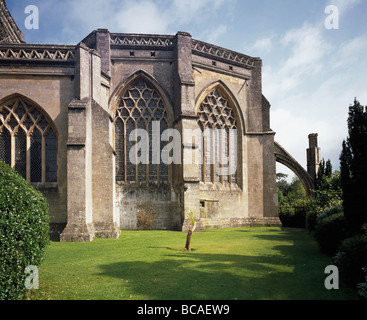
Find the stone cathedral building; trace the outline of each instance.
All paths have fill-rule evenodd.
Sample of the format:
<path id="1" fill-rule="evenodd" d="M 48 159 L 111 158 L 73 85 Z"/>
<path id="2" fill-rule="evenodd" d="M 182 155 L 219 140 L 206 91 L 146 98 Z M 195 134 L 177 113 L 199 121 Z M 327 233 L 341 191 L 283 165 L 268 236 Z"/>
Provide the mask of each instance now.
<path id="1" fill-rule="evenodd" d="M 105 29 L 99 29 L 92 32 L 77 45 L 50 45 L 28 44 L 7 9 L 4 0 L 0 0 L 0 159 L 15 169 L 48 199 L 53 230 L 59 230 L 61 241 L 91 241 L 96 237 L 117 238 L 122 230 L 147 230 L 152 229 L 185 230 L 187 224 L 184 213 L 194 209 L 198 216 L 198 229 L 260 225 L 280 225 L 277 208 L 276 161 L 286 164 L 300 174 L 306 186 L 311 188 L 319 156 L 316 135 L 310 135 L 309 172 L 304 171 L 284 149 L 274 141 L 275 134 L 270 127 L 270 105 L 262 93 L 262 60 L 194 39 L 189 33 L 179 32 L 174 35 L 160 35 L 112 33 Z M 154 161 L 174 139 L 180 150 L 175 150 L 176 162 Z M 136 129 L 145 130 L 149 144 L 146 150 L 134 151 L 139 140 Z M 130 155 L 135 152 L 137 156 L 144 154 L 147 161 L 141 163 L 132 163 Z M 165 135 L 168 129 L 175 129 L 175 137 Z M 224 156 L 228 161 L 220 162 Z"/>

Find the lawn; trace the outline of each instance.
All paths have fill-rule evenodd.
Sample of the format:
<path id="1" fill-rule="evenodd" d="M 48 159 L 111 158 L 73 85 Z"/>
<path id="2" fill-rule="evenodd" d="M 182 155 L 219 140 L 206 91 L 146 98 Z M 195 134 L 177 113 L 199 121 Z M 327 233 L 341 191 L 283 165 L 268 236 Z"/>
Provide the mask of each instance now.
<path id="1" fill-rule="evenodd" d="M 98 239 L 91 243 L 66 243 L 52 242 L 48 248 L 39 273 L 39 289 L 32 293 L 31 299 L 72 300 L 174 300 L 241 300 L 324 299 L 357 299 L 356 295 L 341 284 L 341 290 L 327 291 L 324 286 L 326 266 L 332 264 L 330 258 L 320 253 L 317 244 L 307 230 L 279 228 L 239 228 L 233 229 L 214 230 L 192 234 L 192 252 L 184 252 L 186 235 L 180 232 L 162 231 L 123 231 L 119 240 L 110 240 Z"/>

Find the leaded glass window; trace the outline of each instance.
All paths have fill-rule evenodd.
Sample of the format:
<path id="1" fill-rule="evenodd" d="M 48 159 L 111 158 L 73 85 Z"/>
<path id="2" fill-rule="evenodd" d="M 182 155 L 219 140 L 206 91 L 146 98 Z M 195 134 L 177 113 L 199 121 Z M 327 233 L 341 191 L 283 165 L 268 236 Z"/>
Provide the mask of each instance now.
<path id="1" fill-rule="evenodd" d="M 1 160 L 10 166 L 11 164 L 11 136 L 8 130 L 7 129 L 3 129 L 0 135 L 0 160 Z"/>
<path id="2" fill-rule="evenodd" d="M 50 122 L 40 109 L 34 105 L 30 104 L 20 97 L 11 99 L 0 106 L 0 159 L 12 167 L 25 179 L 30 182 L 40 183 L 49 182 L 57 182 L 57 138 Z"/>
<path id="3" fill-rule="evenodd" d="M 42 182 L 42 139 L 41 135 L 38 130 L 34 130 L 33 134 L 31 136 L 31 149 L 30 147 L 31 155 L 30 157 L 31 163 L 30 162 L 31 167 L 30 173 L 31 175 L 31 182 Z"/>
<path id="4" fill-rule="evenodd" d="M 214 183 L 218 182 L 223 183 L 237 183 L 237 126 L 234 109 L 227 98 L 218 89 L 214 89 L 204 99 L 199 107 L 198 114 L 198 125 L 202 133 L 198 145 L 200 149 L 200 157 L 201 161 L 199 168 L 201 181 L 205 183 L 209 182 Z"/>
<path id="5" fill-rule="evenodd" d="M 26 146 L 27 144 L 26 139 L 26 135 L 23 130 L 20 127 L 15 137 L 15 169 L 25 180 L 26 178 L 26 158 L 27 150 Z"/>
<path id="6" fill-rule="evenodd" d="M 46 152 L 45 150 L 46 173 L 45 171 L 46 177 L 46 181 L 49 182 L 57 182 L 57 138 L 52 128 L 50 128 L 46 136 L 45 140 L 46 146 L 45 144 Z"/>
<path id="7" fill-rule="evenodd" d="M 164 105 L 162 98 L 156 89 L 147 81 L 143 78 L 138 78 L 128 85 L 121 97 L 115 116 L 115 140 L 116 162 L 116 180 L 124 182 L 168 182 L 168 165 L 164 164 L 159 158 L 161 152 L 165 145 L 161 142 L 159 144 L 155 144 L 161 133 L 168 128 L 167 112 Z M 153 147 L 153 145 L 159 145 L 159 149 Z M 146 141 L 142 141 L 143 137 Z"/>

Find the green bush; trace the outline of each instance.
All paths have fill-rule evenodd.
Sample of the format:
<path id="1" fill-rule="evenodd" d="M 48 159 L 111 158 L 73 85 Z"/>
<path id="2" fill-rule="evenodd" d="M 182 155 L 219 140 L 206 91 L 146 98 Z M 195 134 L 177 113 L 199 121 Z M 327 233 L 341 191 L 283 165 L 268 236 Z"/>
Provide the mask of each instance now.
<path id="1" fill-rule="evenodd" d="M 279 211 L 279 217 L 282 223 L 282 226 L 285 227 L 301 228 L 305 228 L 306 211 L 306 207 L 303 206 L 299 207 L 292 207 L 287 204 L 284 204 L 280 206 Z"/>
<path id="2" fill-rule="evenodd" d="M 367 300 L 367 282 L 363 282 L 365 283 L 361 283 L 357 285 L 358 289 L 358 293 L 362 298 Z"/>
<path id="3" fill-rule="evenodd" d="M 337 253 L 333 259 L 334 263 L 339 269 L 341 277 L 350 285 L 356 289 L 357 284 L 366 282 L 366 275 L 365 271 L 367 267 L 367 234 L 363 235 L 357 235 L 351 238 L 345 239 L 340 246 Z"/>
<path id="4" fill-rule="evenodd" d="M 47 245 L 49 240 L 49 224 L 48 205 L 45 199 L 41 193 L 37 191 L 10 167 L 0 161 L 0 300 L 14 300 L 23 299 L 26 293 L 25 280 L 29 274 L 24 273 L 27 266 L 39 266 L 42 260 Z"/>
<path id="5" fill-rule="evenodd" d="M 338 214 L 343 214 L 343 207 L 340 203 L 339 205 L 333 205 L 335 206 L 325 208 L 321 213 L 317 215 L 317 219 L 316 220 L 317 224 L 321 223 L 324 219 L 333 215 Z"/>
<path id="6" fill-rule="evenodd" d="M 320 219 L 319 223 L 316 226 L 314 236 L 318 243 L 322 252 L 331 255 L 335 254 L 338 248 L 342 242 L 347 236 L 347 232 L 345 219 L 343 213 L 338 213 L 325 217 L 324 219 Z"/>
<path id="7" fill-rule="evenodd" d="M 317 223 L 317 219 L 318 215 L 322 212 L 322 208 L 319 207 L 315 202 L 311 201 L 308 204 L 307 208 L 306 217 L 306 225 L 307 229 L 311 232 L 315 231 L 315 230 Z"/>

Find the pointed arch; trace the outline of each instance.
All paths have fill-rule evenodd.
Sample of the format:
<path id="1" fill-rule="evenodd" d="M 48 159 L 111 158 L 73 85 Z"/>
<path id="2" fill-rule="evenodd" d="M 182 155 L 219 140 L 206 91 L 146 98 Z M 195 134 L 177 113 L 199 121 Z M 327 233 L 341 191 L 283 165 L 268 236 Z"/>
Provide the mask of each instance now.
<path id="1" fill-rule="evenodd" d="M 40 183 L 51 182 L 57 182 L 57 139 L 58 133 L 55 124 L 44 109 L 31 99 L 18 93 L 15 93 L 4 98 L 0 99 L 0 149 L 0 159 L 6 162 L 21 174 L 23 178 L 30 182 Z"/>
<path id="2" fill-rule="evenodd" d="M 161 154 L 165 144 L 161 141 L 157 144 L 157 136 L 162 134 L 162 131 L 172 127 L 173 119 L 172 105 L 164 91 L 155 79 L 144 71 L 140 70 L 131 75 L 119 85 L 113 94 L 110 101 L 110 111 L 114 126 L 114 142 L 116 154 L 116 180 L 122 182 L 133 182 L 137 183 L 144 182 L 148 183 L 153 182 L 169 182 L 169 168 L 157 160 L 157 155 Z M 132 161 L 131 154 L 133 157 L 137 161 Z"/>
<path id="3" fill-rule="evenodd" d="M 198 114 L 199 109 L 202 102 L 212 91 L 217 90 L 225 97 L 229 100 L 229 103 L 232 107 L 235 113 L 236 119 L 238 122 L 238 126 L 241 132 L 245 135 L 245 123 L 242 111 L 238 102 L 234 95 L 227 85 L 221 80 L 218 80 L 213 82 L 204 89 L 201 92 L 198 96 L 196 100 L 195 109 L 195 114 Z"/>
<path id="4" fill-rule="evenodd" d="M 33 110 L 27 110 L 30 111 L 37 110 L 39 113 L 35 113 L 36 117 L 37 118 L 33 120 L 38 120 L 38 118 L 41 114 L 48 123 L 49 126 L 43 131 L 47 134 L 47 133 L 51 128 L 55 134 L 58 138 L 58 131 L 56 126 L 52 119 L 44 108 L 36 102 L 30 98 L 22 94 L 18 93 L 14 93 L 1 99 L 0 100 L 0 107 L 7 107 L 7 105 L 12 105 L 12 103 L 20 102 L 24 106 L 31 106 Z M 29 125 L 28 118 L 23 115 L 21 119 L 24 126 Z M 39 118 L 37 125 L 41 125 L 42 118 Z M 27 132 L 29 129 L 27 127 Z"/>
<path id="5" fill-rule="evenodd" d="M 315 188 L 315 181 L 303 167 L 288 153 L 279 143 L 275 142 L 275 157 L 276 161 L 283 165 L 287 167 L 295 173 L 302 183 L 305 189 L 307 197 L 311 197 Z"/>
<path id="6" fill-rule="evenodd" d="M 199 166 L 200 176 L 203 183 L 236 183 L 241 180 L 239 176 L 238 164 L 242 162 L 242 157 L 239 151 L 239 146 L 241 142 L 242 132 L 244 132 L 244 121 L 238 104 L 235 98 L 229 89 L 223 82 L 219 80 L 208 86 L 197 98 L 195 111 L 198 118 L 198 126 L 202 133 L 199 143 L 201 164 Z"/>
<path id="7" fill-rule="evenodd" d="M 130 85 L 135 81 L 140 78 L 144 80 L 150 84 L 157 92 L 162 98 L 162 101 L 166 109 L 168 121 L 170 126 L 172 125 L 174 117 L 173 105 L 168 95 L 157 80 L 151 75 L 143 70 L 141 69 L 128 76 L 125 80 L 121 81 L 117 87 L 112 94 L 109 101 L 110 110 L 110 114 L 113 119 L 120 102 L 119 100 Z"/>

